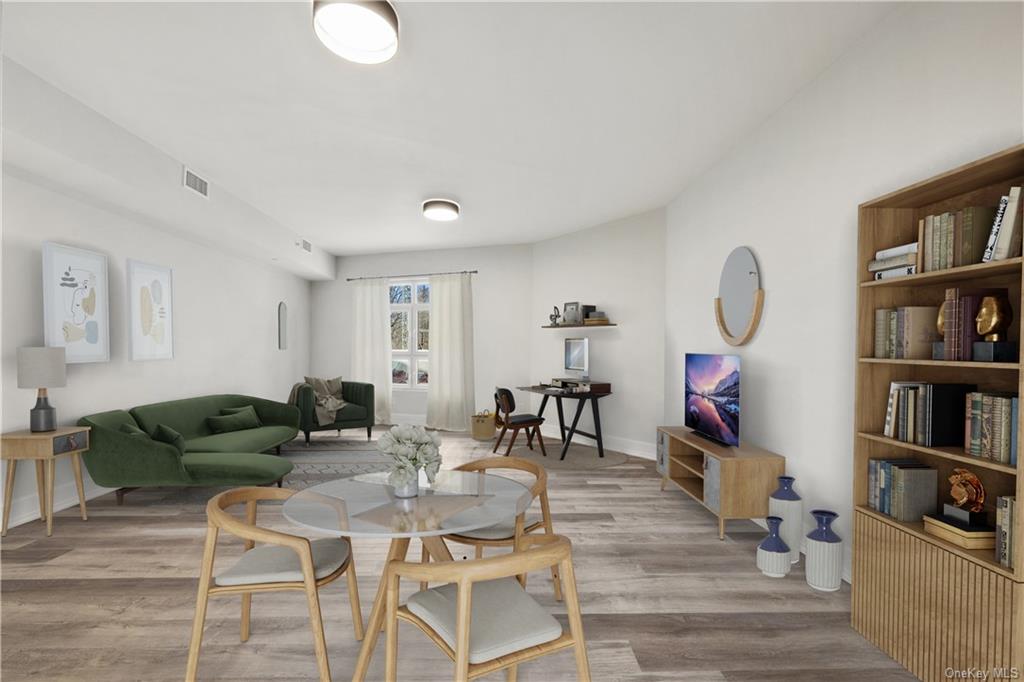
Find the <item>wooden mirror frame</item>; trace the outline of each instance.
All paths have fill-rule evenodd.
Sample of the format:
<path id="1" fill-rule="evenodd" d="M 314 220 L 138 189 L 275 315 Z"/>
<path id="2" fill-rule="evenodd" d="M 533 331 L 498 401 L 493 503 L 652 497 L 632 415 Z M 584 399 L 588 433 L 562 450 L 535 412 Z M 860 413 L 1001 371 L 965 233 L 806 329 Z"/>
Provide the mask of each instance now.
<path id="1" fill-rule="evenodd" d="M 763 289 L 759 288 L 754 292 L 754 305 L 746 329 L 738 336 L 733 335 L 729 330 L 725 321 L 721 298 L 717 297 L 714 300 L 716 320 L 720 334 L 727 343 L 733 346 L 740 346 L 749 342 L 756 332 L 762 315 L 765 293 Z"/>

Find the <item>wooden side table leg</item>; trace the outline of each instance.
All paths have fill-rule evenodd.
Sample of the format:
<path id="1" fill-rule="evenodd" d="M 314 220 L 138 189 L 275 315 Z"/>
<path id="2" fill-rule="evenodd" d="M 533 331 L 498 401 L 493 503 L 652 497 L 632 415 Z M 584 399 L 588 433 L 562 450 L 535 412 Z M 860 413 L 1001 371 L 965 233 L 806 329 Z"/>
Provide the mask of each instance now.
<path id="1" fill-rule="evenodd" d="M 720 516 L 718 519 L 719 533 L 719 539 L 724 541 L 725 518 Z"/>
<path id="2" fill-rule="evenodd" d="M 79 501 L 80 513 L 82 520 L 88 520 L 87 514 L 81 463 L 80 453 L 75 452 L 71 454 L 71 459 Z"/>
<path id="3" fill-rule="evenodd" d="M 9 516 L 11 507 L 17 460 L 12 459 L 7 461 L 7 466 L 4 493 L 3 513 L 2 518 L 2 532 L 0 532 L 0 536 L 6 536 L 8 529 Z"/>
<path id="4" fill-rule="evenodd" d="M 52 536 L 53 514 L 54 481 L 55 477 L 55 458 L 45 459 L 46 479 L 45 495 L 46 499 L 46 517 L 47 537 Z"/>
<path id="5" fill-rule="evenodd" d="M 43 460 L 35 460 L 37 491 L 39 510 L 39 519 L 44 522 L 46 517 L 45 506 L 45 469 Z"/>
<path id="6" fill-rule="evenodd" d="M 362 682 L 365 678 L 376 643 L 384 622 L 384 616 L 386 593 L 386 583 L 384 575 L 382 575 L 362 643 L 352 678 L 354 682 Z M 396 538 L 391 541 L 386 563 L 395 560 L 401 561 L 405 560 L 410 542 L 408 538 Z"/>

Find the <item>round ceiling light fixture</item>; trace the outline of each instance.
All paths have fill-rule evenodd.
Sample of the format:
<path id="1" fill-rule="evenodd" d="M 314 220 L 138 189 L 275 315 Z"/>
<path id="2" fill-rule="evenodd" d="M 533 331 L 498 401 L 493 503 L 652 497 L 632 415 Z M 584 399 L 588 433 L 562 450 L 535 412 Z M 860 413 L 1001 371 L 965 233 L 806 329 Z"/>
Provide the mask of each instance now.
<path id="1" fill-rule="evenodd" d="M 384 0 L 362 1 L 353 0 L 347 1 L 317 0 L 313 3 L 313 24 L 316 35 L 327 48 L 344 59 L 361 64 L 379 64 L 389 60 L 397 53 L 399 28 L 398 17 L 391 3 Z"/>
<path id="2" fill-rule="evenodd" d="M 447 199 L 430 199 L 423 202 L 422 209 L 424 217 L 430 220 L 446 222 L 453 221 L 459 218 L 460 212 L 460 206 L 457 202 Z"/>

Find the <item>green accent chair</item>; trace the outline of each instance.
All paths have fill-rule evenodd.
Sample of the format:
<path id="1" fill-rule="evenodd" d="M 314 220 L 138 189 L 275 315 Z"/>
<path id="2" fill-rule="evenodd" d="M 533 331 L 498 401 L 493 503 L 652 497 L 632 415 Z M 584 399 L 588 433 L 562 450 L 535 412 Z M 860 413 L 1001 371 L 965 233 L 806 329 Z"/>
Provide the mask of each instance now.
<path id="1" fill-rule="evenodd" d="M 367 383 L 344 381 L 342 385 L 342 397 L 348 404 L 337 412 L 335 421 L 331 424 L 320 425 L 315 414 L 315 393 L 311 384 L 305 383 L 299 386 L 296 398 L 296 403 L 300 412 L 299 428 L 304 432 L 306 445 L 310 444 L 310 433 L 315 431 L 336 430 L 365 427 L 368 441 L 372 438 L 372 428 L 375 422 L 375 413 L 374 408 L 375 396 L 373 384 Z"/>
<path id="2" fill-rule="evenodd" d="M 293 469 L 292 463 L 280 457 L 266 453 L 295 438 L 298 432 L 299 412 L 296 407 L 263 399 L 240 395 L 212 395 L 140 406 L 127 411 L 115 410 L 85 416 L 78 421 L 79 425 L 90 426 L 90 449 L 82 455 L 89 473 L 97 484 L 118 489 L 118 504 L 122 503 L 124 492 L 133 488 L 167 486 L 232 486 L 280 484 L 282 478 Z M 220 415 L 220 409 L 253 405 L 261 423 L 258 428 L 214 434 L 206 423 L 206 417 Z M 185 437 L 185 452 L 149 436 L 160 423 L 170 427 Z M 146 433 L 134 435 L 122 431 L 122 425 L 136 426 Z"/>

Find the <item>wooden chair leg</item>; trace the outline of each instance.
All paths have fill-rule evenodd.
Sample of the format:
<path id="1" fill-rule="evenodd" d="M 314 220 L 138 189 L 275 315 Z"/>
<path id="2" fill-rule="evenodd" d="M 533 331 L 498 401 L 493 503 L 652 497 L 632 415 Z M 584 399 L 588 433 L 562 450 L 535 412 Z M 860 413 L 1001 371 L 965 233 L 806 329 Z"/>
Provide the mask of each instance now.
<path id="1" fill-rule="evenodd" d="M 511 439 L 509 443 L 506 451 L 504 456 L 509 456 L 513 448 L 518 435 L 521 429 L 520 427 L 514 427 Z"/>
<path id="2" fill-rule="evenodd" d="M 528 448 L 533 451 L 533 438 L 536 430 L 535 426 L 532 430 L 529 426 L 526 430 Z"/>
<path id="3" fill-rule="evenodd" d="M 546 457 L 547 455 L 542 435 L 540 431 L 540 427 L 538 425 L 534 430 L 543 456 Z"/>
<path id="4" fill-rule="evenodd" d="M 307 550 L 300 556 L 310 619 L 310 624 L 314 640 L 314 650 L 321 682 L 330 682 L 331 678 L 323 625 L 311 552 Z"/>
<path id="5" fill-rule="evenodd" d="M 421 552 L 421 563 L 429 563 L 430 559 L 430 554 L 425 544 Z M 429 583 L 425 582 L 420 582 L 419 586 L 421 591 L 429 588 Z"/>
<path id="6" fill-rule="evenodd" d="M 455 682 L 469 682 L 469 653 L 471 622 L 472 584 L 466 581 L 458 583 L 457 596 L 457 609 L 455 659 Z"/>
<path id="7" fill-rule="evenodd" d="M 482 559 L 484 552 L 484 546 L 479 544 L 475 546 L 475 559 Z"/>
<path id="8" fill-rule="evenodd" d="M 513 664 L 507 668 L 506 677 L 507 682 L 517 682 L 517 664 Z"/>
<path id="9" fill-rule="evenodd" d="M 361 609 L 358 589 L 358 585 L 351 544 L 349 549 L 350 553 L 349 562 L 346 572 L 347 585 L 356 641 L 361 641 L 364 636 L 364 626 L 361 614 Z"/>
<path id="10" fill-rule="evenodd" d="M 251 614 L 252 592 L 247 592 L 242 595 L 241 612 L 240 638 L 242 642 L 247 642 L 250 636 L 251 626 L 250 618 Z"/>
<path id="11" fill-rule="evenodd" d="M 545 534 L 550 535 L 554 534 L 547 489 L 541 491 L 539 496 L 542 516 L 542 522 L 545 530 Z M 551 566 L 554 594 L 557 601 L 562 601 L 562 592 L 558 566 L 556 565 Z"/>
<path id="12" fill-rule="evenodd" d="M 397 681 L 397 658 L 398 644 L 397 637 L 398 633 L 397 620 L 398 587 L 399 581 L 398 575 L 393 575 L 388 581 L 386 590 L 385 643 L 385 682 L 393 682 Z"/>
<path id="13" fill-rule="evenodd" d="M 581 614 L 571 557 L 561 562 L 561 572 L 565 580 L 565 601 L 570 631 L 575 642 L 574 651 L 577 668 L 577 679 L 581 682 L 590 682 L 591 679 L 582 624 Z"/>
<path id="14" fill-rule="evenodd" d="M 212 574 L 218 529 L 212 525 L 208 525 L 200 574 L 195 612 L 190 641 L 186 672 L 186 682 L 195 682 L 209 595 L 209 590 Z"/>
<path id="15" fill-rule="evenodd" d="M 501 431 L 492 451 L 494 453 L 496 453 L 508 429 L 507 425 L 503 425 Z"/>

